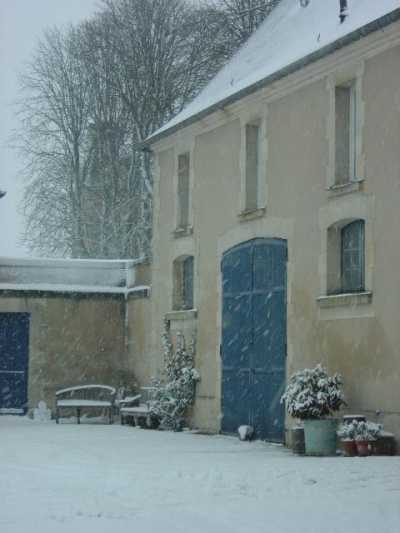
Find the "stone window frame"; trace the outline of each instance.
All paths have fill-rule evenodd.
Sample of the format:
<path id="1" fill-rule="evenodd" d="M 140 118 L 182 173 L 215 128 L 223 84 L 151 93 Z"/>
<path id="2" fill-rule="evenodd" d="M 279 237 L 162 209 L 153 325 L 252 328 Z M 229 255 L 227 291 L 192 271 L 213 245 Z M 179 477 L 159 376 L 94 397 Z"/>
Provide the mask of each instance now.
<path id="1" fill-rule="evenodd" d="M 194 256 L 189 254 L 185 254 L 176 258 L 173 262 L 173 311 L 186 311 L 194 309 L 194 281 L 195 269 Z M 185 266 L 189 260 L 191 263 L 191 294 L 189 298 L 186 292 L 187 280 L 185 280 Z"/>
<path id="2" fill-rule="evenodd" d="M 356 163 L 356 148 L 357 126 L 357 93 L 355 80 L 351 80 L 343 84 L 335 85 L 335 176 L 335 186 L 344 186 L 351 182 L 355 182 L 357 178 Z M 338 177 L 338 137 L 344 137 L 344 133 L 348 137 L 345 141 L 347 153 L 346 156 L 347 161 L 344 164 L 347 168 L 344 175 Z M 344 123 L 338 132 L 338 110 L 340 101 L 339 96 L 343 99 L 342 93 L 345 93 L 346 99 L 348 99 L 347 108 L 343 113 L 342 120 L 345 124 L 347 132 L 343 131 Z"/>
<path id="3" fill-rule="evenodd" d="M 327 124 L 327 135 L 329 147 L 329 159 L 327 167 L 326 186 L 329 197 L 334 197 L 361 191 L 365 176 L 365 155 L 363 152 L 363 133 L 364 117 L 363 86 L 364 62 L 330 74 L 327 79 L 327 88 L 329 95 L 329 110 Z M 353 132 L 350 133 L 350 142 L 351 160 L 350 165 L 352 168 L 349 173 L 349 179 L 342 183 L 336 182 L 336 90 L 341 87 L 351 87 L 354 92 L 352 97 L 354 100 L 354 121 L 352 126 Z"/>
<path id="4" fill-rule="evenodd" d="M 342 293 L 351 292 L 365 292 L 365 220 L 355 220 L 341 228 L 341 283 Z M 351 256 L 357 254 L 358 264 L 355 266 L 351 264 Z M 349 236 L 350 242 L 354 239 L 355 243 L 349 244 Z M 352 279 L 347 279 L 349 275 Z M 355 274 L 357 281 L 354 280 Z"/>
<path id="5" fill-rule="evenodd" d="M 347 195 L 325 205 L 319 209 L 319 223 L 321 234 L 321 251 L 319 259 L 320 293 L 316 299 L 319 309 L 319 319 L 353 318 L 367 316 L 374 316 L 373 297 L 374 264 L 375 260 L 374 253 L 374 212 L 375 201 L 374 196 L 361 193 L 357 195 Z M 364 220 L 364 290 L 357 292 L 342 292 L 339 282 L 341 274 L 341 242 L 339 236 L 342 228 L 358 220 Z"/>
<path id="6" fill-rule="evenodd" d="M 189 208 L 190 186 L 190 152 L 186 152 L 178 154 L 177 173 L 178 182 L 177 185 L 177 229 L 186 229 L 189 225 Z"/>
<path id="7" fill-rule="evenodd" d="M 354 219 L 346 219 L 333 223 L 327 230 L 328 234 L 327 239 L 327 290 L 326 292 L 328 296 L 363 293 L 365 292 L 365 220 L 356 218 Z M 359 286 L 355 287 L 345 287 L 343 264 L 345 250 L 343 248 L 343 232 L 354 224 L 362 222 L 362 244 L 360 250 L 362 257 L 360 258 L 361 266 L 361 282 Z"/>
<path id="8" fill-rule="evenodd" d="M 180 141 L 180 143 L 178 140 L 174 155 L 174 194 L 175 210 L 174 208 L 175 215 L 173 235 L 176 238 L 189 236 L 193 234 L 193 201 L 194 179 L 194 164 L 193 160 L 194 154 L 194 142 L 189 143 Z M 181 226 L 180 221 L 179 192 L 179 160 L 180 156 L 184 155 L 187 154 L 189 158 L 188 208 L 188 220 L 186 226 Z"/>
<path id="9" fill-rule="evenodd" d="M 240 118 L 240 126 L 241 132 L 240 139 L 240 187 L 239 210 L 239 221 L 247 221 L 265 216 L 266 206 L 267 187 L 266 178 L 267 156 L 267 109 L 265 104 L 263 110 L 243 113 Z M 256 205 L 250 208 L 246 205 L 247 195 L 247 173 L 246 169 L 247 165 L 247 152 L 246 148 L 247 138 L 247 127 L 256 125 L 259 129 L 258 148 L 257 181 L 257 200 Z"/>

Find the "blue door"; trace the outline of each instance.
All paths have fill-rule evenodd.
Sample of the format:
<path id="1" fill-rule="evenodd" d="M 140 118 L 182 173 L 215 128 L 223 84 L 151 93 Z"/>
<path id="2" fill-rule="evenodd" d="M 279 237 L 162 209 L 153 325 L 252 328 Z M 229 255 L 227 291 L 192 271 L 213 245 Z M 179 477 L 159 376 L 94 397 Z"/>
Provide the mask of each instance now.
<path id="1" fill-rule="evenodd" d="M 27 395 L 28 364 L 29 346 L 29 314 L 25 313 L 0 313 L 0 413 L 5 413 L 22 414 L 26 412 L 28 400 Z"/>
<path id="2" fill-rule="evenodd" d="M 223 305 L 222 336 L 221 354 L 222 358 L 222 432 L 234 433 L 240 425 L 252 425 L 255 429 L 257 438 L 282 442 L 284 437 L 284 406 L 279 402 L 285 386 L 286 341 L 286 278 L 287 248 L 286 241 L 278 239 L 256 239 L 234 247 L 225 254 L 222 261 Z"/>

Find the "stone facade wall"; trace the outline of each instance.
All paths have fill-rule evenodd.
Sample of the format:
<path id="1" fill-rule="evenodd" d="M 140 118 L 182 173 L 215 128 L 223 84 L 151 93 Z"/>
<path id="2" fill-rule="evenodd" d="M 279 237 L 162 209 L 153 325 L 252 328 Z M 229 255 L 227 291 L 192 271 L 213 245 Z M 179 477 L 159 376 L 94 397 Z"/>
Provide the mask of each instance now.
<path id="1" fill-rule="evenodd" d="M 157 154 L 153 248 L 154 252 L 151 309 L 152 329 L 149 352 L 156 360 L 150 364 L 157 367 L 161 344 L 153 332 L 158 331 L 163 317 L 172 310 L 173 259 L 186 254 L 194 256 L 194 306 L 197 311 L 197 365 L 201 374 L 193 421 L 201 429 L 218 430 L 220 422 L 220 373 L 221 293 L 220 264 L 223 253 L 234 245 L 256 237 L 284 238 L 288 243 L 288 344 L 287 373 L 321 362 L 332 371 L 343 373 L 349 410 L 366 413 L 374 420 L 378 410 L 387 430 L 392 431 L 400 438 L 400 331 L 399 327 L 400 215 L 400 157 L 398 147 L 400 135 L 400 27 L 397 23 L 386 34 L 372 35 L 294 74 L 159 142 L 154 148 Z M 353 218 L 364 218 L 366 231 L 366 298 L 347 299 L 327 298 L 328 247 L 327 232 L 332 223 Z M 346 79 L 357 78 L 359 101 L 357 152 L 357 169 L 360 181 L 344 191 L 329 190 L 332 168 L 332 83 Z M 243 201 L 243 126 L 258 118 L 264 122 L 262 144 L 265 161 L 262 209 L 251 218 L 241 215 Z M 176 218 L 176 158 L 185 150 L 191 153 L 191 204 L 192 233 L 177 237 L 174 226 Z"/>
<path id="2" fill-rule="evenodd" d="M 30 409 L 36 406 L 40 400 L 44 400 L 50 407 L 54 408 L 55 390 L 70 386 L 95 383 L 113 385 L 128 384 L 134 380 L 132 373 L 127 367 L 124 342 L 125 336 L 125 303 L 123 297 L 106 295 L 62 294 L 8 293 L 3 291 L 0 295 L 0 312 L 24 312 L 30 314 L 29 366 L 28 373 L 28 400 Z"/>

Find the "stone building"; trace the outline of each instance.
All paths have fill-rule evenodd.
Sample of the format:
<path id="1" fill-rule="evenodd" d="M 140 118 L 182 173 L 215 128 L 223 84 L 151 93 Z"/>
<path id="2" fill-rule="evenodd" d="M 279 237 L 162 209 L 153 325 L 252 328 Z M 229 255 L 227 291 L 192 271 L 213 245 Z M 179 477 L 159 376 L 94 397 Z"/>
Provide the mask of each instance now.
<path id="1" fill-rule="evenodd" d="M 253 424 L 259 437 L 282 442 L 291 421 L 285 418 L 280 398 L 288 376 L 296 370 L 321 363 L 343 375 L 349 410 L 379 420 L 400 439 L 400 208 L 400 0 L 352 0 L 346 3 L 338 0 L 282 0 L 260 28 L 190 105 L 149 139 L 146 147 L 155 153 L 153 257 L 151 266 L 132 262 L 0 261 L 0 319 L 8 336 L 0 345 L 13 342 L 12 332 L 19 330 L 24 364 L 22 389 L 29 408 L 44 398 L 51 406 L 56 388 L 88 382 L 147 385 L 162 367 L 161 330 L 166 318 L 173 334 L 180 331 L 197 337 L 196 365 L 201 374 L 191 424 L 204 430 L 232 432 L 241 424 Z M 5 380 L 8 370 L 0 366 L 0 379 Z"/>
<path id="2" fill-rule="evenodd" d="M 282 0 L 261 27 L 190 105 L 146 141 L 156 158 L 152 279 L 144 357 L 140 359 L 140 378 L 146 381 L 160 363 L 159 331 L 166 316 L 173 330 L 197 331 L 197 363 L 201 376 L 193 416 L 193 425 L 211 431 L 232 431 L 241 423 L 254 423 L 259 435 L 282 442 L 288 424 L 279 400 L 287 378 L 293 371 L 321 363 L 343 375 L 349 409 L 379 419 L 400 438 L 400 206 L 400 3 L 396 0 L 353 0 L 346 4 L 337 0 Z"/>
<path id="3" fill-rule="evenodd" d="M 118 386 L 133 387 L 136 383 L 133 366 L 135 350 L 140 350 L 142 340 L 140 320 L 149 292 L 145 266 L 135 261 L 20 259 L 0 258 L 0 413 L 22 413 L 32 409 L 44 400 L 50 408 L 54 406 L 56 390 L 69 386 L 100 383 Z M 131 324 L 139 332 L 133 336 Z M 129 347 L 131 358 L 127 357 Z"/>

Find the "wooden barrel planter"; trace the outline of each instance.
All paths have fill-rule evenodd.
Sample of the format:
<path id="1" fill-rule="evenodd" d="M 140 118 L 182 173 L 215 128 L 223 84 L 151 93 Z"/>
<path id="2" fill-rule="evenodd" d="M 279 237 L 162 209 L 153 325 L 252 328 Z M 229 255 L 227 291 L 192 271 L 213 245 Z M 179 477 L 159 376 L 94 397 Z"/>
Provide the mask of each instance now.
<path id="1" fill-rule="evenodd" d="M 305 447 L 304 428 L 302 427 L 294 427 L 291 431 L 291 445 L 293 453 L 300 455 L 304 455 L 305 453 Z"/>

